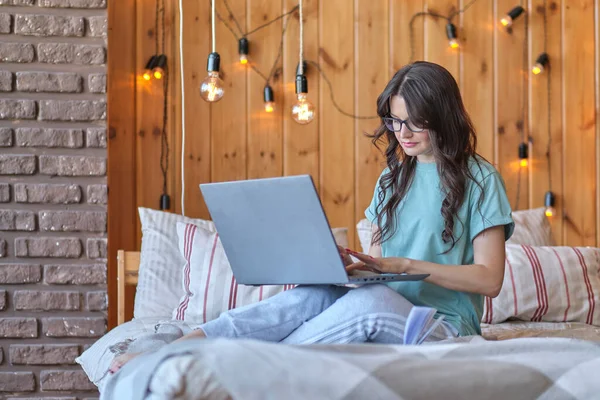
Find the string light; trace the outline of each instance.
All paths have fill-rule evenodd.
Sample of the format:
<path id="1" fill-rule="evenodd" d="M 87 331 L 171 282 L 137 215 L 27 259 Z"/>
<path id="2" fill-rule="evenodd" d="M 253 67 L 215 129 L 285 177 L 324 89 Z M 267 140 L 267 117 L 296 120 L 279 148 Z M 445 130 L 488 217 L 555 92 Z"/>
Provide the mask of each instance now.
<path id="1" fill-rule="evenodd" d="M 519 145 L 518 154 L 520 161 L 520 166 L 523 167 L 527 167 L 528 165 L 528 145 L 524 142 Z"/>
<path id="2" fill-rule="evenodd" d="M 220 61 L 220 57 L 216 50 L 215 16 L 215 0 L 211 0 L 211 17 L 212 39 L 212 52 L 208 55 L 207 66 L 208 76 L 203 80 L 200 86 L 200 95 L 205 101 L 212 102 L 220 101 L 224 94 L 223 81 L 219 78 Z"/>
<path id="3" fill-rule="evenodd" d="M 525 11 L 523 7 L 519 5 L 509 11 L 506 16 L 503 17 L 500 22 L 505 27 L 510 27 L 515 19 L 516 19 Z"/>
<path id="4" fill-rule="evenodd" d="M 145 68 L 143 75 L 143 79 L 147 81 L 151 80 L 152 76 L 152 72 L 156 64 L 157 56 L 153 55 L 149 60 L 146 65 Z"/>
<path id="5" fill-rule="evenodd" d="M 457 38 L 456 27 L 453 23 L 449 22 L 446 26 L 446 30 L 447 36 L 449 40 L 449 46 L 453 49 L 458 49 L 460 46 Z"/>
<path id="6" fill-rule="evenodd" d="M 156 62 L 153 68 L 152 69 L 153 77 L 159 80 L 163 78 L 165 71 L 167 60 L 166 55 L 162 54 L 156 58 Z"/>
<path id="7" fill-rule="evenodd" d="M 269 113 L 273 112 L 274 110 L 274 95 L 272 87 L 267 85 L 264 89 L 264 96 L 263 94 L 264 101 L 265 111 Z"/>
<path id="8" fill-rule="evenodd" d="M 238 46 L 239 60 L 242 65 L 248 64 L 249 44 L 248 39 L 244 37 L 241 37 L 238 42 Z"/>
<path id="9" fill-rule="evenodd" d="M 544 204 L 546 208 L 545 211 L 545 215 L 548 217 L 552 217 L 555 213 L 554 204 L 555 206 L 555 197 L 553 192 L 552 191 L 548 191 L 545 195 L 545 199 Z"/>
<path id="10" fill-rule="evenodd" d="M 547 53 L 543 51 L 538 57 L 535 64 L 532 69 L 533 74 L 538 75 L 542 73 L 548 66 L 549 62 L 549 58 Z"/>

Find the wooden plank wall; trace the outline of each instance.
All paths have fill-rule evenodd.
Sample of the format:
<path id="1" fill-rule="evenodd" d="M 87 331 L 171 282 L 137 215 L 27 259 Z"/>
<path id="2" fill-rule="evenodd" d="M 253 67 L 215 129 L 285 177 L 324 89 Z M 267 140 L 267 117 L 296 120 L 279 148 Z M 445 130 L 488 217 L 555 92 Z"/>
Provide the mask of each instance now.
<path id="1" fill-rule="evenodd" d="M 556 196 L 556 214 L 551 220 L 557 244 L 597 245 L 600 232 L 598 173 L 599 125 L 596 120 L 600 85 L 598 29 L 599 0 L 521 0 L 527 11 L 506 30 L 497 21 L 518 2 L 516 0 L 304 0 L 304 58 L 319 64 L 326 77 L 308 63 L 309 97 L 318 110 L 314 122 L 301 127 L 290 118 L 290 107 L 295 100 L 294 80 L 298 57 L 299 16 L 296 12 L 250 35 L 250 65 L 244 67 L 238 62 L 237 38 L 298 5 L 297 0 L 216 0 L 218 13 L 224 19 L 216 24 L 217 45 L 226 92 L 222 101 L 210 105 L 201 99 L 197 88 L 206 75 L 206 59 L 210 50 L 210 0 L 184 0 L 183 40 L 185 103 L 181 103 L 179 51 L 179 18 L 177 1 L 166 1 L 166 46 L 169 59 L 170 89 L 168 136 L 170 147 L 168 183 L 172 212 L 181 213 L 181 108 L 185 104 L 185 212 L 188 216 L 209 218 L 198 188 L 199 183 L 308 173 L 313 176 L 332 226 L 354 227 L 369 202 L 384 159 L 362 134 L 374 130 L 377 120 L 349 118 L 339 111 L 365 116 L 375 115 L 375 100 L 393 73 L 410 60 L 411 50 L 415 58 L 437 62 L 449 69 L 460 84 L 465 103 L 479 132 L 479 152 L 498 167 L 505 180 L 513 209 L 541 207 L 550 184 Z M 158 208 L 163 183 L 159 164 L 162 115 L 162 85 L 140 79 L 143 66 L 154 51 L 154 7 L 128 0 L 122 8 L 113 7 L 109 15 L 109 122 L 110 252 L 139 245 L 141 229 L 129 225 L 138 220 L 134 205 Z M 265 113 L 262 97 L 265 79 L 250 68 L 251 64 L 268 77 L 281 45 L 281 30 L 288 21 L 281 54 L 270 81 L 275 93 L 275 113 Z M 413 15 L 425 11 L 452 17 L 462 46 L 457 51 L 449 48 L 446 36 L 446 19 Z M 529 68 L 544 49 L 551 56 L 550 74 L 532 75 Z M 529 167 L 520 169 L 517 156 L 518 144 L 527 141 L 531 157 Z M 544 44 L 544 12 L 547 16 L 547 40 Z M 357 245 L 354 229 L 350 229 L 350 242 Z M 228 4 L 240 27 L 231 19 Z"/>

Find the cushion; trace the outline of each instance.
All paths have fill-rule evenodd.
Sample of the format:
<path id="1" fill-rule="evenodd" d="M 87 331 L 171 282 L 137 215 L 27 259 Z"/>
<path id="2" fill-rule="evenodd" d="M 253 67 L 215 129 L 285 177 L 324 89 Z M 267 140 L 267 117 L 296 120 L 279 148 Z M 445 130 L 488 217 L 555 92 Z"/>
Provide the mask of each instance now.
<path id="1" fill-rule="evenodd" d="M 108 370 L 114 357 L 123 353 L 149 351 L 155 350 L 174 339 L 170 336 L 178 337 L 182 334 L 186 334 L 192 331 L 196 326 L 187 324 L 181 321 L 161 321 L 161 318 L 143 318 L 130 321 L 116 327 L 98 340 L 78 357 L 75 361 L 80 364 L 90 380 L 102 391 L 103 387 L 108 379 L 109 375 Z M 133 348 L 135 341 L 143 337 L 150 337 L 155 338 L 158 343 L 154 343 L 156 348 Z M 171 335 L 160 333 L 162 324 L 170 330 L 168 331 L 180 330 L 179 334 Z M 145 344 L 152 343 L 146 339 Z"/>
<path id="2" fill-rule="evenodd" d="M 506 243 L 513 244 L 519 244 L 533 246 L 552 246 L 555 244 L 553 240 L 550 222 L 548 218 L 545 214 L 545 208 L 538 208 L 518 211 L 514 211 L 512 215 L 515 223 L 515 227 L 513 235 Z"/>
<path id="3" fill-rule="evenodd" d="M 134 306 L 134 318 L 160 317 L 170 318 L 172 311 L 178 304 L 183 292 L 181 286 L 182 273 L 181 266 L 184 261 L 179 251 L 176 227 L 177 222 L 193 223 L 206 229 L 214 231 L 214 224 L 210 221 L 188 218 L 180 215 L 141 207 L 138 209 L 141 222 L 142 236 L 139 274 Z"/>
<path id="4" fill-rule="evenodd" d="M 495 324 L 511 319 L 538 322 L 578 322 L 600 326 L 600 279 L 599 275 L 600 261 L 600 249 L 585 247 L 564 247 L 513 245 L 508 244 L 506 248 L 505 274 L 502 290 L 497 298 L 485 298 L 482 323 Z"/>
<path id="5" fill-rule="evenodd" d="M 357 233 L 362 249 L 362 253 L 368 254 L 369 250 L 371 246 L 372 232 L 372 223 L 366 218 L 359 221 L 357 225 Z"/>
<path id="6" fill-rule="evenodd" d="M 217 233 L 192 223 L 177 223 L 177 232 L 179 239 L 179 247 L 184 259 L 182 279 L 182 295 L 178 305 L 173 311 L 172 319 L 200 323 L 204 323 L 216 318 L 225 311 L 260 301 L 286 290 L 291 289 L 294 285 L 277 285 L 251 286 L 241 285 L 236 282 L 220 240 Z M 334 229 L 334 236 L 340 245 L 347 246 L 347 229 Z"/>

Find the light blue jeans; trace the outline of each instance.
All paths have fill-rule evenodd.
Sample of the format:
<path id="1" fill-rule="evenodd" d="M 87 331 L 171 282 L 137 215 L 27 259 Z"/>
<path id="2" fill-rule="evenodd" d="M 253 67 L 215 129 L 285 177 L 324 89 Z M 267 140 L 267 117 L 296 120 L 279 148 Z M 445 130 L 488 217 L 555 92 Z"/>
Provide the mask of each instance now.
<path id="1" fill-rule="evenodd" d="M 403 344 L 406 320 L 413 305 L 401 295 L 383 284 L 370 284 L 355 288 L 336 286 L 301 286 L 278 294 L 261 302 L 239 308 L 223 313 L 216 319 L 208 322 L 200 327 L 208 337 L 244 338 L 292 344 L 335 343 L 357 343 L 370 342 L 390 344 Z M 457 336 L 457 330 L 444 320 L 425 341 L 435 341 Z"/>

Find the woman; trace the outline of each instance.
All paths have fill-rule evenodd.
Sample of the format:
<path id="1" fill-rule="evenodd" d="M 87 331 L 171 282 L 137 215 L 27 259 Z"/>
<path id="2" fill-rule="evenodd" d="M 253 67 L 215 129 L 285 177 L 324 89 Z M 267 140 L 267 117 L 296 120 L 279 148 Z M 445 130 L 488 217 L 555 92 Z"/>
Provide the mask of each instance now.
<path id="1" fill-rule="evenodd" d="M 373 143 L 388 142 L 385 151 L 387 166 L 379 178 L 372 201 L 365 214 L 373 224 L 373 240 L 368 256 L 340 248 L 340 253 L 349 272 L 364 269 L 387 273 L 431 274 L 426 280 L 367 285 L 355 289 L 335 286 L 301 286 L 258 303 L 227 312 L 180 339 L 207 337 L 245 338 L 297 344 L 304 343 L 348 343 L 352 342 L 403 343 L 406 318 L 414 305 L 434 308 L 443 319 L 428 340 L 479 334 L 484 296 L 495 297 L 500 293 L 504 274 L 505 242 L 510 236 L 514 227 L 503 181 L 493 166 L 477 155 L 475 131 L 463 104 L 458 86 L 451 74 L 441 66 L 426 62 L 415 62 L 404 67 L 395 74 L 377 100 L 377 109 L 382 124 L 372 136 Z M 113 370 L 117 369 L 133 355 L 125 355 L 114 360 Z M 359 259 L 355 263 L 349 255 Z"/>

